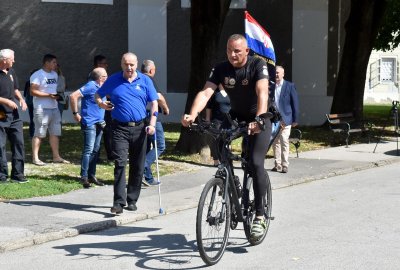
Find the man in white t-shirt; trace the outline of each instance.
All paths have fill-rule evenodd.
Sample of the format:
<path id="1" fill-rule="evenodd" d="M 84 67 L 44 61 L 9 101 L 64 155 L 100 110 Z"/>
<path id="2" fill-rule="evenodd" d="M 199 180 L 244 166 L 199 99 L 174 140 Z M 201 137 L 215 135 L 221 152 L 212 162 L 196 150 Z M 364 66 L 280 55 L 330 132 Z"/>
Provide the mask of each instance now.
<path id="1" fill-rule="evenodd" d="M 31 94 L 33 97 L 34 115 L 35 131 L 32 141 L 32 163 L 39 166 L 47 165 L 39 159 L 39 150 L 42 139 L 46 137 L 47 131 L 49 131 L 49 140 L 52 151 L 53 158 L 53 162 L 58 163 L 70 163 L 59 156 L 59 136 L 61 136 L 61 117 L 58 108 L 57 100 L 59 97 L 57 94 L 57 84 L 58 76 L 55 70 L 57 66 L 57 61 L 56 56 L 47 53 L 43 58 L 43 64 L 42 68 L 31 75 L 30 80 L 31 85 L 30 90 Z"/>

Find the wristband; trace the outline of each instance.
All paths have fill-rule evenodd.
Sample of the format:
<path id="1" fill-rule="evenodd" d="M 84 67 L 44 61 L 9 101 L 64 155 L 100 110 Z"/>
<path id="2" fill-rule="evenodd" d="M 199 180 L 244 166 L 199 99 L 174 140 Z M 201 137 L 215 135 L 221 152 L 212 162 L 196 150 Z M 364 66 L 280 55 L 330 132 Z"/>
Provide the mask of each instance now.
<path id="1" fill-rule="evenodd" d="M 75 115 L 79 113 L 80 112 L 72 112 L 73 115 Z"/>
<path id="2" fill-rule="evenodd" d="M 155 111 L 153 114 L 153 116 L 158 117 L 158 113 L 159 115 L 158 111 Z"/>

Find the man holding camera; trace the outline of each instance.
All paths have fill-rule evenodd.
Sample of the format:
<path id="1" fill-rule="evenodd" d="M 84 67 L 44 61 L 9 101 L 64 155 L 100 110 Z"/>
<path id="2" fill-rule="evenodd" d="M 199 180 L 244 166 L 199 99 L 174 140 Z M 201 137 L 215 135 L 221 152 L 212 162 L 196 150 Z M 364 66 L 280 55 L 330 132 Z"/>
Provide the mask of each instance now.
<path id="1" fill-rule="evenodd" d="M 96 168 L 103 131 L 105 124 L 104 118 L 105 110 L 99 107 L 96 102 L 94 97 L 96 92 L 103 84 L 107 78 L 107 71 L 103 68 L 96 68 L 91 72 L 93 80 L 88 82 L 81 88 L 73 92 L 70 96 L 70 103 L 72 112 L 75 120 L 81 124 L 81 129 L 83 136 L 84 142 L 81 161 L 81 182 L 84 188 L 89 188 L 92 183 L 101 186 L 105 185 L 96 179 Z M 81 99 L 81 113 L 78 112 L 78 99 Z"/>
<path id="2" fill-rule="evenodd" d="M 70 162 L 60 157 L 59 150 L 59 138 L 61 135 L 61 116 L 58 107 L 57 101 L 60 97 L 57 93 L 57 88 L 58 76 L 55 70 L 57 67 L 57 57 L 51 54 L 46 54 L 43 58 L 43 67 L 31 75 L 30 80 L 30 92 L 33 97 L 34 117 L 35 131 L 32 140 L 32 163 L 38 166 L 42 166 L 47 165 L 39 159 L 39 150 L 42 139 L 46 137 L 47 131 L 49 131 L 49 140 L 52 151 L 54 163 L 70 163 Z"/>

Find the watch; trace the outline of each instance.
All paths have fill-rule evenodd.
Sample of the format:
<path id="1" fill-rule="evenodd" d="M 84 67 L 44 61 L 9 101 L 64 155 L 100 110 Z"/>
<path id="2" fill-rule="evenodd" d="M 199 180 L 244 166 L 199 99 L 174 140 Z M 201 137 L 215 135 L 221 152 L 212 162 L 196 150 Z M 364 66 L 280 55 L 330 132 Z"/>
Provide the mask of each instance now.
<path id="1" fill-rule="evenodd" d="M 75 115 L 79 113 L 80 112 L 72 112 L 73 115 Z"/>
<path id="2" fill-rule="evenodd" d="M 256 115 L 255 120 L 259 126 L 260 129 L 264 131 L 266 127 L 265 124 L 265 119 L 259 116 L 257 116 Z"/>

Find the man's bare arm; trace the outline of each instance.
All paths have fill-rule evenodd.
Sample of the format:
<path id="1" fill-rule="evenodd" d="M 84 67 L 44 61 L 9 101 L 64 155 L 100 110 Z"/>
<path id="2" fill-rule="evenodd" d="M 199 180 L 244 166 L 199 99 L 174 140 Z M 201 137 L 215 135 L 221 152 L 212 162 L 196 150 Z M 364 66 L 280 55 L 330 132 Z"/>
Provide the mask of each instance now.
<path id="1" fill-rule="evenodd" d="M 256 114 L 257 116 L 267 112 L 268 110 L 268 96 L 269 92 L 268 83 L 268 79 L 260 79 L 262 80 L 258 80 L 256 84 L 256 93 L 258 98 L 257 101 L 257 112 Z"/>
<path id="2" fill-rule="evenodd" d="M 158 105 L 160 106 L 162 110 L 165 115 L 169 115 L 169 108 L 166 100 L 164 96 L 160 93 L 158 93 L 159 98 L 158 98 L 157 102 L 158 100 Z"/>

